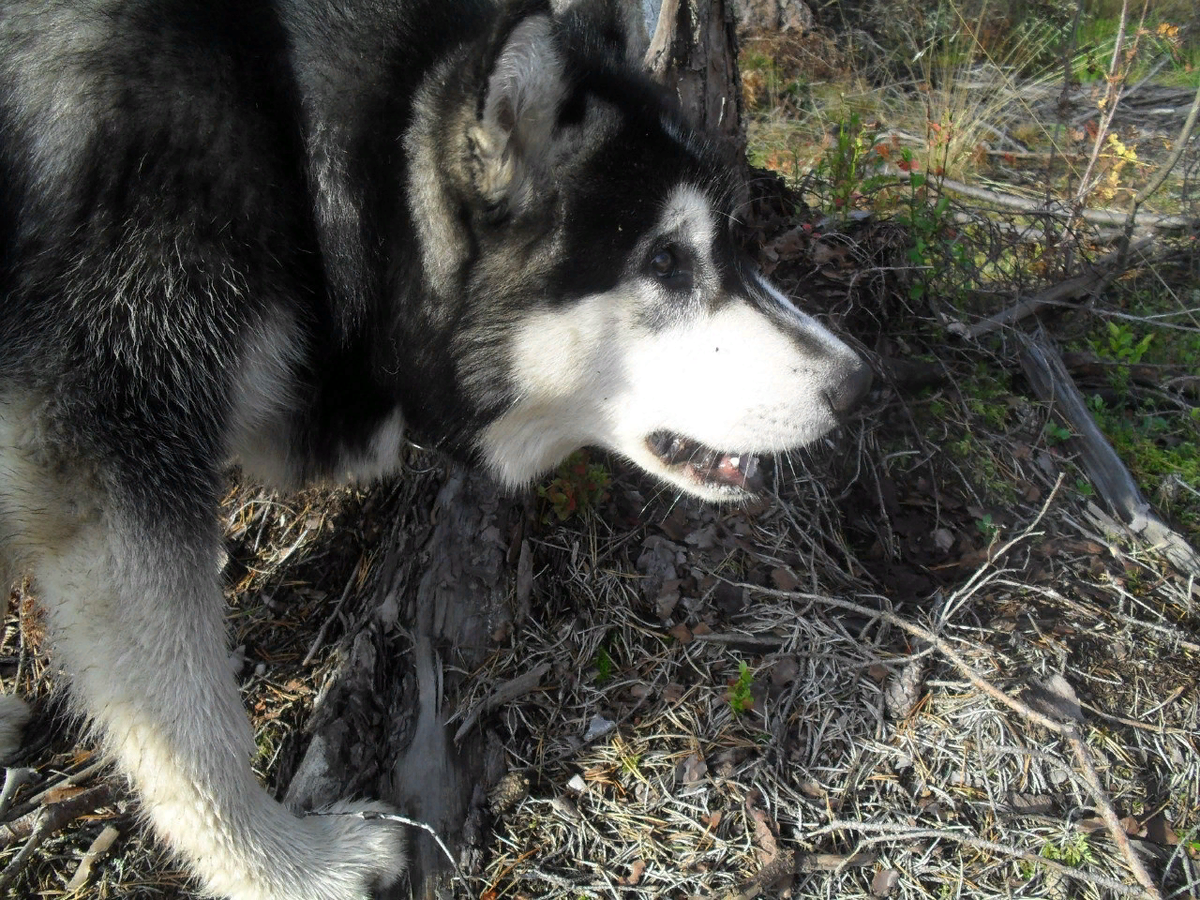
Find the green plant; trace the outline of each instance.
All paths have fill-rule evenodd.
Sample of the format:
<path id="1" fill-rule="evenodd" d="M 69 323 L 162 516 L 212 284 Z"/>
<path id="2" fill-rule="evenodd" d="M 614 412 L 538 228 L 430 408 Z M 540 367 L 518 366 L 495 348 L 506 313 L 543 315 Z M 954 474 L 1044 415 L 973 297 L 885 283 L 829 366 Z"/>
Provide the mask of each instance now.
<path id="1" fill-rule="evenodd" d="M 731 679 L 729 683 L 728 699 L 731 709 L 736 716 L 753 709 L 754 701 L 751 690 L 754 683 L 754 672 L 743 660 L 739 665 L 739 671 L 736 679 Z"/>
<path id="2" fill-rule="evenodd" d="M 597 685 L 604 685 L 612 679 L 615 666 L 612 658 L 607 649 L 602 644 L 597 650 L 592 662 L 596 672 L 594 680 Z"/>
<path id="3" fill-rule="evenodd" d="M 1100 356 L 1128 365 L 1134 365 L 1140 363 L 1150 347 L 1154 336 L 1154 332 L 1148 332 L 1139 339 L 1132 328 L 1125 323 L 1109 320 L 1105 325 L 1105 333 L 1100 337 L 1089 339 L 1088 344 Z"/>
<path id="4" fill-rule="evenodd" d="M 1047 443 L 1053 445 L 1062 443 L 1073 437 L 1073 433 L 1069 428 L 1054 422 L 1048 422 L 1045 427 L 1043 432 Z"/>
<path id="5" fill-rule="evenodd" d="M 992 515 L 989 513 L 982 516 L 976 523 L 977 530 L 990 542 L 998 536 L 1000 528 L 994 521 Z"/>
<path id="6" fill-rule="evenodd" d="M 859 114 L 853 112 L 848 121 L 838 122 L 831 145 L 816 165 L 816 174 L 828 182 L 830 194 L 829 203 L 833 212 L 844 216 L 866 197 L 873 194 L 889 180 L 883 171 L 887 156 L 877 151 L 876 130 L 864 128 Z"/>
<path id="7" fill-rule="evenodd" d="M 1091 850 L 1087 834 L 1082 832 L 1060 838 L 1057 842 L 1047 841 L 1042 847 L 1038 854 L 1044 858 L 1060 862 L 1067 866 L 1078 867 L 1085 863 L 1094 863 L 1095 859 Z"/>
<path id="8" fill-rule="evenodd" d="M 911 241 L 905 255 L 913 268 L 914 276 L 908 291 L 909 299 L 915 301 L 936 294 L 942 299 L 957 301 L 961 292 L 955 287 L 974 280 L 976 273 L 970 271 L 972 262 L 969 252 L 951 218 L 949 197 L 943 193 L 931 202 L 928 176 L 918 170 L 919 164 L 910 148 L 900 148 L 897 167 L 907 174 L 907 193 L 895 220 L 903 226 Z"/>
<path id="9" fill-rule="evenodd" d="M 607 489 L 611 481 L 611 476 L 603 465 L 591 462 L 587 451 L 578 451 L 570 456 L 559 466 L 553 479 L 547 484 L 538 488 L 539 496 L 549 502 L 551 510 L 558 521 L 565 521 L 577 513 L 587 512 L 608 499 Z M 551 520 L 548 513 L 543 521 Z"/>

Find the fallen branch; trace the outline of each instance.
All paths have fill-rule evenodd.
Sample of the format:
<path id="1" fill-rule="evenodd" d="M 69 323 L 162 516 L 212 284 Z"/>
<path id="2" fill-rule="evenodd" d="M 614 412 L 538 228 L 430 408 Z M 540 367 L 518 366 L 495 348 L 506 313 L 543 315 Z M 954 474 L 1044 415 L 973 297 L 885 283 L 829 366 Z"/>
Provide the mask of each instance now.
<path id="1" fill-rule="evenodd" d="M 1069 299 L 1078 299 L 1090 294 L 1122 271 L 1125 262 L 1131 254 L 1145 250 L 1154 244 L 1154 238 L 1144 238 L 1126 247 L 1108 254 L 1094 264 L 1092 270 L 1072 276 L 1039 292 L 988 318 L 969 326 L 958 324 L 951 326 L 951 331 L 963 337 L 974 339 L 1012 325 L 1047 307 L 1059 304 Z"/>
<path id="2" fill-rule="evenodd" d="M 970 185 L 947 178 L 938 178 L 930 182 L 942 189 L 1007 208 L 1038 215 L 1067 219 L 1081 218 L 1094 224 L 1124 226 L 1128 218 L 1128 211 L 1102 209 L 1083 209 L 1077 212 L 1064 204 L 1059 208 L 1047 206 L 1044 201 L 1017 196 Z M 1163 230 L 1179 230 L 1191 227 L 1193 222 L 1190 218 L 1177 215 L 1158 214 L 1141 217 L 1140 223 Z"/>
<path id="3" fill-rule="evenodd" d="M 1054 404 L 1056 410 L 1078 436 L 1073 439 L 1080 449 L 1080 460 L 1085 472 L 1099 494 L 1123 522 L 1128 530 L 1163 555 L 1184 574 L 1200 575 L 1200 557 L 1184 538 L 1168 526 L 1155 512 L 1141 492 L 1129 471 L 1099 428 L 1058 353 L 1043 336 L 1029 336 L 1017 333 L 1022 345 L 1021 363 L 1032 388 L 1039 397 Z"/>

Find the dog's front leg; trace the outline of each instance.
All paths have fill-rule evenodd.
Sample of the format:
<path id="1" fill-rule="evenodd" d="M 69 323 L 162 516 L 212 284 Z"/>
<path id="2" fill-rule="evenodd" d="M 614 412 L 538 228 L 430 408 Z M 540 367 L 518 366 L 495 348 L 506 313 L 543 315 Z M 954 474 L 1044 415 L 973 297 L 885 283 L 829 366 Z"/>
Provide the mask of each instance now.
<path id="1" fill-rule="evenodd" d="M 264 791 L 251 770 L 252 734 L 227 662 L 222 598 L 215 577 L 216 530 L 198 537 L 195 526 L 172 523 L 151 528 L 142 521 L 104 512 L 61 533 L 56 546 L 37 560 L 34 576 L 54 629 L 56 652 L 69 675 L 76 704 L 101 729 L 107 750 L 130 778 L 155 829 L 215 894 L 239 900 L 342 900 L 370 897 L 372 889 L 395 882 L 404 867 L 403 834 L 395 823 L 348 816 L 296 817 Z"/>

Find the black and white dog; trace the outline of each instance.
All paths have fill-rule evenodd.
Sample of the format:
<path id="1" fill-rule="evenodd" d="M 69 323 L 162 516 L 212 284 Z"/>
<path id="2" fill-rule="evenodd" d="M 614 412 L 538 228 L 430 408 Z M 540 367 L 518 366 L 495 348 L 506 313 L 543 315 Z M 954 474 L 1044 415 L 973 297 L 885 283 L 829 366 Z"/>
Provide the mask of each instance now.
<path id="1" fill-rule="evenodd" d="M 829 431 L 866 390 L 871 376 L 859 357 L 759 276 L 733 247 L 729 173 L 626 59 L 619 15 L 587 0 L 557 15 L 537 2 L 505 7 L 481 0 L 0 0 L 0 530 L 11 572 L 31 575 L 77 708 L 95 724 L 157 831 L 214 894 L 242 900 L 350 900 L 394 881 L 405 866 L 401 832 L 386 821 L 337 816 L 298 818 L 266 794 L 250 770 L 251 735 L 228 664 L 217 563 L 221 543 L 214 511 L 228 460 L 282 485 L 339 477 L 372 478 L 396 466 L 404 434 L 481 465 L 510 485 L 525 484 L 582 444 L 611 449 L 684 491 L 715 500 L 743 497 L 755 454 L 798 447 Z M 21 718 L 19 700 L 0 703 L 0 736 Z"/>

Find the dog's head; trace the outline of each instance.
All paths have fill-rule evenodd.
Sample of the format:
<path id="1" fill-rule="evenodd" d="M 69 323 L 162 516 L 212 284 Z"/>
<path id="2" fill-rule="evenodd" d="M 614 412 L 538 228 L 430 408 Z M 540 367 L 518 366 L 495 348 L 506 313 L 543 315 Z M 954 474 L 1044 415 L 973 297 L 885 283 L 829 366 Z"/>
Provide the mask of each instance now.
<path id="1" fill-rule="evenodd" d="M 435 205 L 456 211 L 421 224 L 426 265 L 438 294 L 465 293 L 457 340 L 458 378 L 486 410 L 474 439 L 476 452 L 505 482 L 527 483 L 582 445 L 597 445 L 619 453 L 673 485 L 708 499 L 744 496 L 757 456 L 803 446 L 834 428 L 870 386 L 870 371 L 859 356 L 764 279 L 734 245 L 735 213 L 730 173 L 703 138 L 687 127 L 658 90 L 627 65 L 624 52 L 594 17 L 535 14 L 514 19 L 495 40 L 474 103 L 463 105 L 450 127 L 459 140 L 442 185 L 413 186 L 419 192 L 445 191 Z"/>

